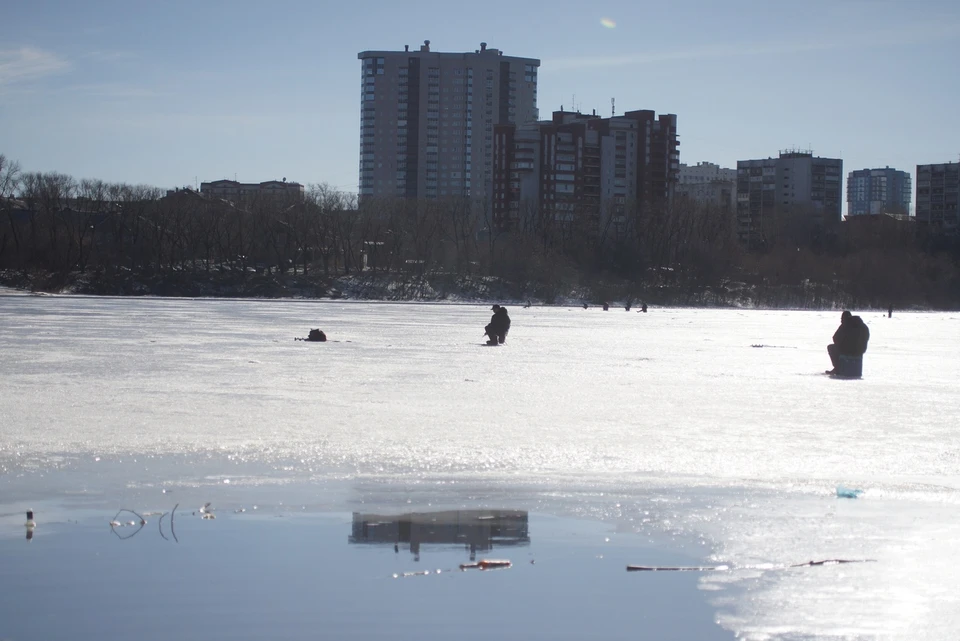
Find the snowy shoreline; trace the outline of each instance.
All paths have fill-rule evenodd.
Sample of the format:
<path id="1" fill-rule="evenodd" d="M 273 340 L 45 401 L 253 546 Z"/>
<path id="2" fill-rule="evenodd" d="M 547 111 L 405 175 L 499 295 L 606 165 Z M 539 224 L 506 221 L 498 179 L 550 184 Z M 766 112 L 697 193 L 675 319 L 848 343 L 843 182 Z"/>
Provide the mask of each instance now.
<path id="1" fill-rule="evenodd" d="M 317 273 L 293 273 L 177 272 L 137 275 L 127 270 L 113 274 L 77 273 L 61 274 L 0 271 L 0 283 L 26 293 L 115 297 L 204 298 L 267 300 L 349 300 L 371 302 L 507 303 L 516 306 L 600 306 L 606 301 L 614 311 L 628 306 L 638 311 L 643 303 L 659 307 L 685 307 L 709 309 L 887 309 L 889 301 L 875 304 L 808 282 L 793 286 L 771 286 L 729 281 L 710 287 L 664 282 L 658 284 L 640 285 L 619 281 L 590 281 L 568 288 L 510 282 L 494 277 L 464 277 L 447 274 L 428 276 L 366 272 L 356 274 L 325 277 Z M 915 301 L 895 309 L 936 310 L 938 306 Z"/>

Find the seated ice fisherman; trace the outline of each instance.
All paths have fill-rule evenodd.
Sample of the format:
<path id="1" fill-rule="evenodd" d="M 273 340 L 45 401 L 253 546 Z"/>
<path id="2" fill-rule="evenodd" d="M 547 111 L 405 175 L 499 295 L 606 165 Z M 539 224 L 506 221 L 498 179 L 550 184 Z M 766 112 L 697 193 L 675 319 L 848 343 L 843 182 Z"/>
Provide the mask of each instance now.
<path id="1" fill-rule="evenodd" d="M 827 347 L 828 353 L 834 367 L 826 373 L 833 374 L 838 373 L 840 356 L 859 358 L 865 353 L 869 339 L 869 330 L 861 317 L 852 315 L 850 311 L 844 310 L 841 316 L 841 324 L 833 336 L 833 343 Z"/>
<path id="2" fill-rule="evenodd" d="M 503 344 L 510 327 L 510 320 L 506 308 L 494 304 L 492 308 L 494 312 L 490 322 L 485 328 L 485 333 L 489 338 L 486 344 L 490 345 Z"/>
<path id="3" fill-rule="evenodd" d="M 499 344 L 503 344 L 509 331 L 511 324 L 511 320 L 505 307 L 501 306 L 496 314 L 498 318 L 498 331 L 497 336 Z"/>

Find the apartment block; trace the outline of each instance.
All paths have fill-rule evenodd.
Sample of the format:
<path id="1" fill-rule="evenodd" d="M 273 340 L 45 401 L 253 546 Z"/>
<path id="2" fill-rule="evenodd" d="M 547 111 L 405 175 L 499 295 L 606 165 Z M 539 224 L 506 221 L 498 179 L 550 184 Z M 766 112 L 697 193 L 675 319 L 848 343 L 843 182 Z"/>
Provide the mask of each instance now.
<path id="1" fill-rule="evenodd" d="M 493 214 L 498 229 L 508 229 L 522 223 L 524 216 L 539 215 L 560 224 L 580 224 L 597 233 L 605 229 L 617 234 L 625 229 L 627 207 L 651 208 L 669 206 L 675 192 L 679 168 L 679 158 L 676 116 L 672 114 L 656 115 L 654 111 L 640 110 L 609 118 L 561 110 L 553 113 L 551 120 L 523 125 L 501 125 L 495 128 Z"/>
<path id="2" fill-rule="evenodd" d="M 583 117 L 578 112 L 554 112 L 552 120 L 520 126 L 502 125 L 495 128 L 493 213 L 495 226 L 501 230 L 508 229 L 519 220 L 521 215 L 532 215 L 539 210 L 549 210 L 553 215 L 554 220 L 567 223 L 572 222 L 575 211 L 589 209 L 595 214 L 600 201 L 600 149 L 598 132 L 587 125 L 592 117 Z"/>
<path id="3" fill-rule="evenodd" d="M 850 172 L 847 179 L 847 216 L 890 214 L 899 215 L 909 215 L 912 198 L 911 177 L 909 173 L 886 167 L 881 169 L 863 169 Z"/>
<path id="4" fill-rule="evenodd" d="M 736 203 L 737 175 L 737 169 L 723 168 L 716 164 L 708 162 L 699 162 L 691 166 L 681 163 L 679 167 L 679 181 L 677 187 L 677 194 L 684 196 L 694 202 L 719 208 L 725 211 L 733 211 Z"/>
<path id="5" fill-rule="evenodd" d="M 937 164 L 918 165 L 916 170 L 917 182 L 917 191 L 915 215 L 918 222 L 925 222 L 935 227 L 955 232 L 960 228 L 960 212 L 958 212 L 958 192 L 960 192 L 960 163 L 949 162 Z"/>
<path id="6" fill-rule="evenodd" d="M 737 161 L 737 227 L 739 240 L 751 244 L 763 244 L 776 223 L 788 214 L 806 217 L 815 227 L 840 222 L 842 218 L 842 159 L 814 157 L 812 151 L 791 149 L 780 152 L 777 158 Z"/>
<path id="7" fill-rule="evenodd" d="M 449 53 L 431 51 L 428 40 L 416 51 L 365 51 L 358 54 L 361 63 L 361 128 L 359 180 L 359 197 L 447 198 L 454 197 L 488 202 L 492 198 L 493 174 L 492 169 L 494 127 L 499 124 L 533 122 L 537 120 L 537 74 L 540 63 L 537 59 L 506 56 L 482 42 L 475 52 Z"/>
<path id="8" fill-rule="evenodd" d="M 305 189 L 303 185 L 295 182 L 287 182 L 285 177 L 282 181 L 272 180 L 259 183 L 242 183 L 227 179 L 208 182 L 201 182 L 200 187 L 200 194 L 207 197 L 224 199 L 235 203 L 257 199 L 268 199 L 272 201 L 281 201 L 288 200 L 300 202 L 304 200 Z"/>

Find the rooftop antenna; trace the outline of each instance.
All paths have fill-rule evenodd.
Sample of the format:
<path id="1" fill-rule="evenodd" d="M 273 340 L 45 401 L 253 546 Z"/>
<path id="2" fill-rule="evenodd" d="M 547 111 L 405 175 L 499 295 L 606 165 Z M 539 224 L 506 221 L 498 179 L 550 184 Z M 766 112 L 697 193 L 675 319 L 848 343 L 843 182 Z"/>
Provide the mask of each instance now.
<path id="1" fill-rule="evenodd" d="M 611 117 L 615 117 L 615 99 L 613 96 L 611 99 Z"/>

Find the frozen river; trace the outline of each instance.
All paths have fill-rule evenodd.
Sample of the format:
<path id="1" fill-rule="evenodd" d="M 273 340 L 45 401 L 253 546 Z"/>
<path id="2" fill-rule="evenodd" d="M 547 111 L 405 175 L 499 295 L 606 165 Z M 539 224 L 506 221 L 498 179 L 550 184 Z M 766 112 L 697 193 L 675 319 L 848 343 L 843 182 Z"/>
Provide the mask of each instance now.
<path id="1" fill-rule="evenodd" d="M 158 486 L 198 487 L 230 480 L 231 491 L 296 483 L 326 488 L 331 509 L 344 509 L 362 486 L 369 503 L 386 505 L 400 497 L 411 506 L 466 504 L 477 497 L 551 514 L 596 519 L 636 533 L 656 532 L 699 545 L 705 562 L 729 564 L 731 571 L 700 574 L 698 584 L 720 628 L 748 639 L 954 639 L 960 623 L 957 569 L 960 565 L 960 313 L 861 313 L 872 333 L 862 381 L 834 380 L 822 374 L 830 365 L 825 348 L 839 321 L 839 312 L 655 309 L 648 312 L 555 307 L 510 308 L 513 326 L 504 347 L 482 346 L 490 306 L 286 301 L 115 299 L 0 295 L 0 503 L 15 504 L 13 490 L 62 491 L 58 484 L 95 485 L 100 493 Z M 875 559 L 871 562 L 797 571 L 783 566 L 818 559 Z M 324 345 L 293 341 L 315 326 L 330 339 Z M 837 499 L 837 486 L 864 490 L 858 499 Z"/>

